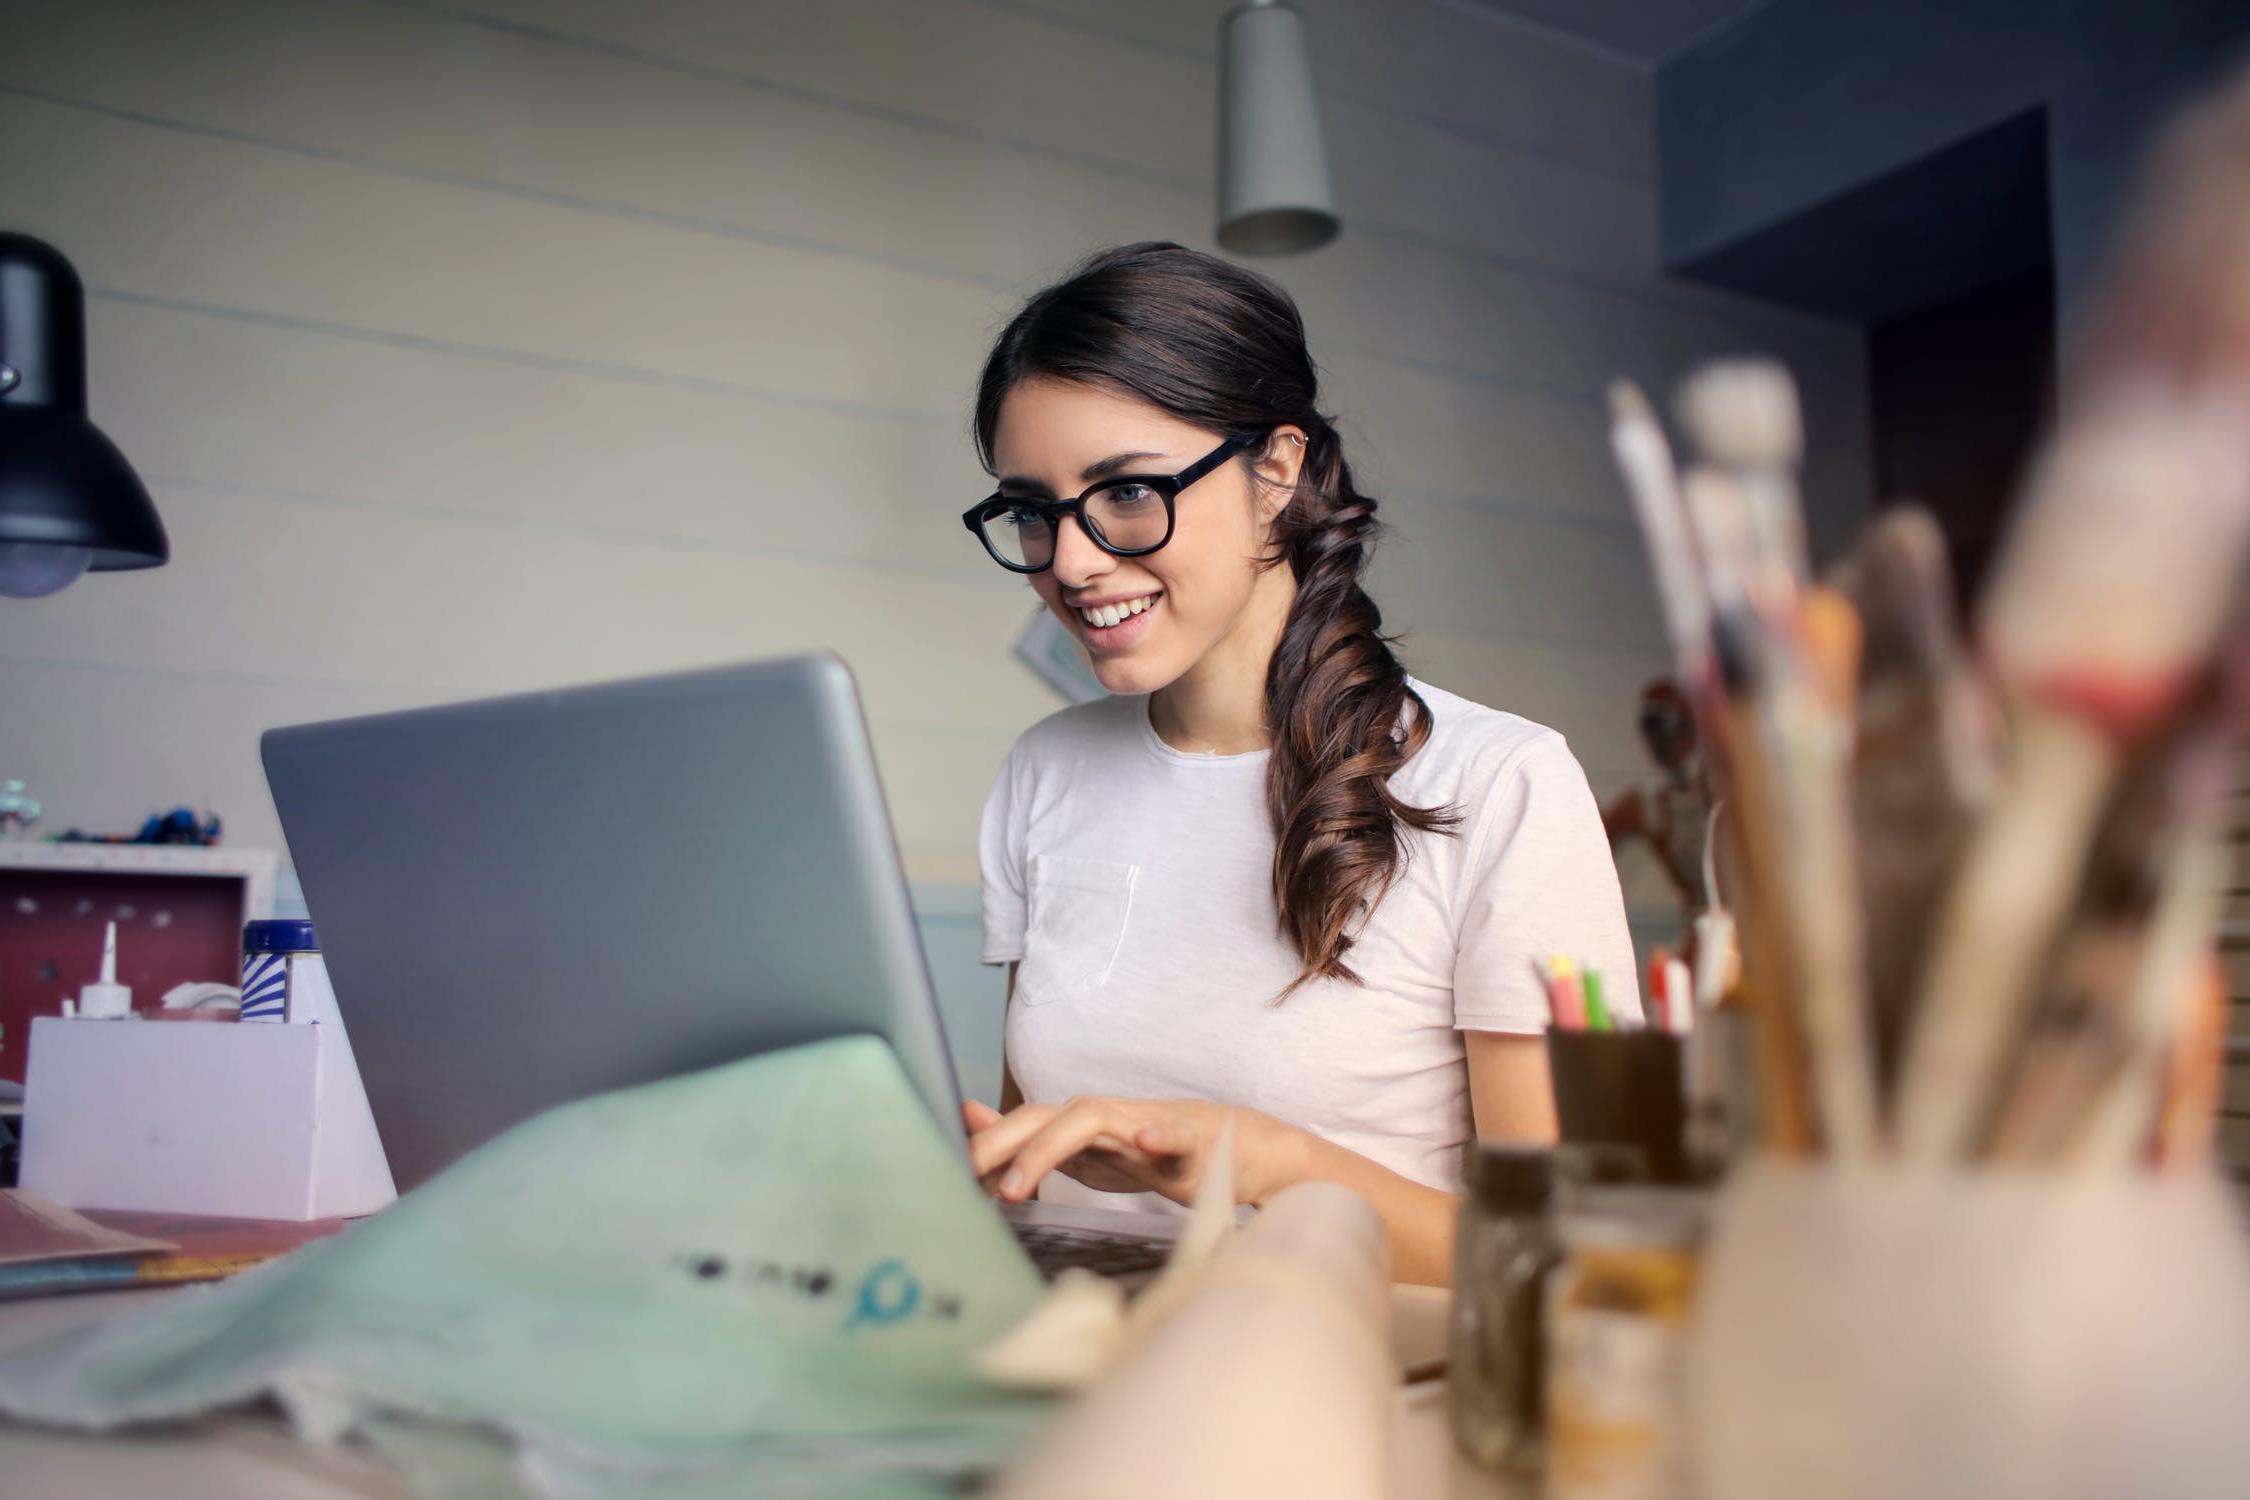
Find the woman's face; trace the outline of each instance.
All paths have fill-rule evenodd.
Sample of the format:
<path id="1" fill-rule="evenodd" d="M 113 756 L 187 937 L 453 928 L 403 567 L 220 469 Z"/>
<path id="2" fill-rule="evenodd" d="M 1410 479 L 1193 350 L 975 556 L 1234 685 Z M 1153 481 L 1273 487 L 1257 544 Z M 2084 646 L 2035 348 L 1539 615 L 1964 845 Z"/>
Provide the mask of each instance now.
<path id="1" fill-rule="evenodd" d="M 1179 679 L 1240 629 L 1260 593 L 1287 586 L 1287 568 L 1262 569 L 1269 526 L 1294 487 L 1301 432 L 1285 426 L 1257 467 L 1266 484 L 1255 483 L 1243 462 L 1228 461 L 1178 494 L 1174 530 L 1168 544 L 1150 555 L 1121 559 L 1097 548 L 1073 518 L 1062 521 L 1050 569 L 1029 576 L 1034 591 L 1087 649 L 1097 678 L 1113 693 L 1151 693 Z M 1076 496 L 1098 479 L 1121 473 L 1172 474 L 1188 468 L 1226 440 L 1226 434 L 1192 425 L 1134 397 L 1091 386 L 1037 378 L 1018 383 L 1003 400 L 993 438 L 993 455 L 1002 493 L 1048 499 Z M 1114 624 L 1095 624 L 1086 614 L 1116 606 L 1133 608 Z"/>

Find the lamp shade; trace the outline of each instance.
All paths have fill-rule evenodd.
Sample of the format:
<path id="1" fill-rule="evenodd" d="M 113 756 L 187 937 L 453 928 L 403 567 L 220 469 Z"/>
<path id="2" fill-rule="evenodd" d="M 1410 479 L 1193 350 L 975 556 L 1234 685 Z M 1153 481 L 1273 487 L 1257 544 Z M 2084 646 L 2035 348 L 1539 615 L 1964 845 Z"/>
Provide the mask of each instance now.
<path id="1" fill-rule="evenodd" d="M 1295 253 L 1319 247 L 1335 237 L 1339 229 L 1313 91 L 1302 20 L 1294 8 L 1278 3 L 1251 3 L 1229 11 L 1222 24 L 1221 129 L 1218 242 L 1229 251 L 1255 255 Z"/>
<path id="2" fill-rule="evenodd" d="M 27 236 L 0 232 L 0 593 L 36 595 L 66 584 L 87 568 L 107 570 L 154 567 L 169 559 L 168 539 L 145 487 L 117 448 L 87 419 L 83 288 L 69 262 L 51 246 Z"/>

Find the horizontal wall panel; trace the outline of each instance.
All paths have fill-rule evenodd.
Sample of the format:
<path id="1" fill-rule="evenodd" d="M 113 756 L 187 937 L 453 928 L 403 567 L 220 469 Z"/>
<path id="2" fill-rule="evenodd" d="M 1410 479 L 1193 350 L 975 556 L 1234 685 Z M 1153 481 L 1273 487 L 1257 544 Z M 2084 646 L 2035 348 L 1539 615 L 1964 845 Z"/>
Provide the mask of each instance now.
<path id="1" fill-rule="evenodd" d="M 850 18 L 760 5 L 739 10 L 763 46 L 745 39 L 731 68 L 709 49 L 670 60 L 559 26 L 503 31 L 454 13 L 346 0 L 209 0 L 190 9 L 160 0 L 85 0 L 69 15 L 29 7 L 0 66 L 0 83 L 191 125 L 640 212 L 834 244 L 868 256 L 944 265 L 970 277 L 1029 279 L 1096 240 L 1210 233 L 1213 80 L 1142 51 L 1088 38 L 1111 91 L 1136 102 L 1129 114 L 1087 109 L 1080 85 L 1064 82 L 1053 101 L 1019 85 L 1027 70 L 976 49 L 996 18 L 970 7 L 984 27 L 932 36 L 929 48 L 846 49 L 874 58 L 915 57 L 917 78 L 952 80 L 936 99 L 855 102 L 849 93 L 822 95 L 776 65 L 772 36 L 801 52 Z M 1339 193 L 1353 225 L 1424 238 L 1570 274 L 1654 284 L 1654 201 L 1642 185 L 1508 150 L 1345 102 L 1328 130 Z M 1138 168 L 1150 129 L 1194 135 L 1187 176 Z M 892 0 L 869 9 L 893 37 L 928 28 L 929 7 Z M 415 109 L 399 110 L 390 78 L 416 76 Z M 987 71 L 1004 75 L 982 93 L 957 82 Z M 998 103 L 1014 117 L 997 125 L 982 118 Z M 314 75 L 330 80 L 317 94 L 295 82 Z M 1012 158 L 1010 171 L 992 170 L 996 151 Z"/>
<path id="2" fill-rule="evenodd" d="M 1010 299 L 925 275 L 770 246 L 730 244 L 674 227 L 646 224 L 199 138 L 19 99 L 1 101 L 0 162 L 24 182 L 24 221 L 80 251 L 81 268 L 93 286 L 329 322 L 341 304 L 372 328 L 558 360 L 839 402 L 893 404 L 937 416 L 934 399 L 958 392 Z M 1343 247 L 1288 275 L 1322 344 L 1417 343 L 1394 356 L 1482 373 L 1519 366 L 1542 385 L 1596 392 L 1615 372 L 1639 373 L 1660 388 L 1672 362 L 1728 346 L 1703 315 L 1678 311 L 1661 320 L 1569 288 L 1536 297 L 1525 278 L 1478 279 L 1426 256 L 1417 277 Z M 418 243 L 415 227 L 470 237 L 478 253 L 448 257 L 448 278 L 415 275 L 432 248 Z M 124 223 L 135 213 L 179 221 L 162 255 L 135 255 Z M 245 247 L 232 244 L 230 230 L 245 219 L 279 226 Z M 89 158 L 101 172 L 67 172 L 55 163 Z M 621 301 L 620 276 L 648 283 Z"/>
<path id="3" fill-rule="evenodd" d="M 0 717 L 0 757 L 46 806 L 49 815 L 36 831 L 52 835 L 74 825 L 91 832 L 132 832 L 150 814 L 186 804 L 221 814 L 227 844 L 280 849 L 282 842 L 258 758 L 258 737 L 269 727 L 398 709 L 438 700 L 445 694 L 402 684 L 349 682 L 333 676 L 291 679 L 260 675 L 257 658 L 245 650 L 234 669 L 210 674 L 78 660 L 34 661 L 15 656 L 13 622 L 0 642 L 0 701 L 11 709 Z M 124 589 L 138 586 L 138 575 L 99 575 L 75 588 Z M 31 705 L 38 722 L 28 722 L 18 705 Z"/>
<path id="4" fill-rule="evenodd" d="M 46 602 L 10 606 L 5 649 L 19 659 L 93 659 L 115 665 L 218 672 L 252 661 L 271 674 L 402 683 L 468 696 L 823 649 L 838 651 L 852 666 L 873 714 L 960 728 L 1020 728 L 1054 703 L 1010 653 L 1010 643 L 1034 607 L 1029 589 L 1002 576 L 906 575 L 796 559 L 762 559 L 396 513 L 327 510 L 208 492 L 170 491 L 156 495 L 173 542 L 174 563 L 146 573 L 98 575 Z"/>
<path id="5" fill-rule="evenodd" d="M 1402 497 L 1390 499 L 1379 513 L 1390 528 L 1376 550 L 1371 589 L 1394 629 L 1489 640 L 1528 640 L 1552 646 L 1596 648 L 1644 657 L 1664 651 L 1662 624 L 1636 538 L 1627 528 L 1560 523 L 1529 515 L 1502 515 L 1465 503 L 1441 503 Z"/>
<path id="6" fill-rule="evenodd" d="M 1668 670 L 1662 656 L 1642 659 L 1517 642 L 1497 643 L 1415 633 L 1406 637 L 1399 652 L 1414 675 L 1469 699 L 1531 719 L 1563 733 L 1598 794 L 1606 795 L 1648 775 L 1648 768 L 1636 727 L 1637 702 L 1643 684 Z"/>
<path id="7" fill-rule="evenodd" d="M 1538 37 L 1520 28 L 1421 0 L 1302 0 L 1310 52 L 1322 91 L 1439 121 L 1600 170 L 1645 180 L 1653 176 L 1652 99 L 1643 70 Z M 1128 37 L 1155 51 L 1216 68 L 1221 7 L 1192 0 L 1140 0 L 1125 6 L 1098 0 L 991 0 L 996 8 L 1067 19 L 1091 35 Z M 507 0 L 528 8 L 538 0 Z"/>
<path id="8" fill-rule="evenodd" d="M 629 381 L 98 296 L 89 314 L 94 416 L 147 472 L 209 487 L 302 494 L 308 501 L 406 506 L 564 529 L 574 528 L 985 575 L 992 568 L 957 515 L 990 485 L 968 442 L 968 370 L 958 420 L 827 409 Z M 1360 485 L 1388 504 L 1447 499 L 1606 527 L 1623 546 L 1632 525 L 1594 403 L 1468 385 L 1410 371 L 1387 381 L 1363 362 L 1344 359 L 1327 370 L 1327 404 L 1341 416 Z"/>
<path id="9" fill-rule="evenodd" d="M 530 527 L 958 574 L 996 583 L 1001 575 L 957 517 L 990 487 L 969 446 L 965 411 L 956 423 L 796 406 L 596 377 L 98 298 L 89 315 L 93 416 L 152 481 L 305 499 L 306 503 L 451 513 Z"/>
<path id="10" fill-rule="evenodd" d="M 1519 268 L 1544 267 L 1564 279 L 1617 288 L 1659 287 L 1654 200 L 1643 185 L 1622 178 L 1590 174 L 1551 157 L 1519 153 L 1439 130 L 1409 127 L 1373 109 L 1332 102 L 1325 109 L 1324 138 L 1337 205 L 1347 233 L 1437 246 L 1458 254 L 1484 254 Z M 1664 294 L 1687 306 L 1698 300 L 1686 287 Z"/>
<path id="11" fill-rule="evenodd" d="M 1214 68 L 1159 54 L 1131 42 L 1060 24 L 1028 10 L 957 0 L 639 0 L 629 7 L 599 0 L 409 0 L 402 7 L 449 18 L 482 18 L 527 38 L 593 45 L 618 60 L 670 66 L 691 76 L 729 77 L 814 101 L 835 101 L 887 119 L 937 122 L 992 148 L 1027 141 L 1152 179 L 1201 187 L 1211 175 Z M 1097 84 L 1128 107 L 1097 107 Z"/>
<path id="12" fill-rule="evenodd" d="M 1321 369 L 1324 409 L 1340 418 L 1349 460 L 1362 487 L 1382 500 L 1405 490 L 1429 495 L 1486 496 L 1511 505 L 1579 517 L 1626 521 L 1630 514 L 1608 453 L 1605 417 L 1592 395 L 1476 383 L 1421 369 L 1404 368 L 1352 353 L 1320 353 L 1320 330 L 1311 334 Z"/>
<path id="13" fill-rule="evenodd" d="M 0 703 L 36 703 L 71 726 L 72 741 L 26 738 L 0 724 L 0 751 L 52 810 L 42 833 L 77 825 L 91 831 L 131 831 L 149 814 L 183 804 L 221 813 L 229 845 L 285 848 L 258 759 L 258 737 L 270 727 L 423 706 L 458 696 L 436 688 L 260 676 L 256 670 L 204 673 L 109 668 L 98 664 L 29 662 L 0 653 Z M 985 796 L 1013 734 L 955 733 L 876 720 L 869 729 L 910 879 L 951 884 L 975 883 L 975 830 Z M 83 746 L 100 746 L 100 755 L 81 754 Z"/>
<path id="14" fill-rule="evenodd" d="M 27 42 L 0 58 L 0 83 L 280 145 L 637 216 L 840 250 L 871 261 L 939 267 L 966 283 L 1020 282 L 1077 253 L 1088 237 L 1134 239 L 1140 225 L 1184 220 L 1205 193 L 1024 151 L 998 171 L 994 146 L 973 136 L 949 135 L 897 118 L 647 65 L 609 52 L 502 33 L 449 16 L 352 0 L 214 0 L 191 8 L 149 0 L 89 0 L 82 13 L 23 28 Z M 395 79 L 415 77 L 414 108 L 399 109 Z M 289 84 L 307 76 L 325 80 L 317 92 Z"/>
<path id="15" fill-rule="evenodd" d="M 785 394 L 806 400 L 951 417 L 959 410 L 959 370 L 972 366 L 1009 299 L 997 292 L 812 252 L 748 243 L 165 131 L 0 95 L 0 179 L 10 183 L 13 222 L 65 246 L 90 288 L 108 288 L 507 351 L 563 362 Z"/>

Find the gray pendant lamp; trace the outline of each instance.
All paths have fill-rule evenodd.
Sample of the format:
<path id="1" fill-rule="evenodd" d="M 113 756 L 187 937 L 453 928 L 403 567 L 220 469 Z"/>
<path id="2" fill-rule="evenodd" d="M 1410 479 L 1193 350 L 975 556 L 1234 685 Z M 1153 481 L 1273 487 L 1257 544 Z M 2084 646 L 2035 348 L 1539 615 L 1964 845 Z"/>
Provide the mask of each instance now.
<path id="1" fill-rule="evenodd" d="M 1295 9 L 1276 0 L 1253 0 L 1228 12 L 1222 24 L 1221 131 L 1218 241 L 1226 249 L 1244 255 L 1276 255 L 1312 250 L 1332 240 L 1339 231 L 1312 85 L 1303 24 Z"/>
<path id="2" fill-rule="evenodd" d="M 152 568 L 168 561 L 168 540 L 149 494 L 119 450 L 87 418 L 83 287 L 68 261 L 52 247 L 28 236 L 0 232 L 0 595 L 26 599 L 56 592 L 89 570 Z"/>

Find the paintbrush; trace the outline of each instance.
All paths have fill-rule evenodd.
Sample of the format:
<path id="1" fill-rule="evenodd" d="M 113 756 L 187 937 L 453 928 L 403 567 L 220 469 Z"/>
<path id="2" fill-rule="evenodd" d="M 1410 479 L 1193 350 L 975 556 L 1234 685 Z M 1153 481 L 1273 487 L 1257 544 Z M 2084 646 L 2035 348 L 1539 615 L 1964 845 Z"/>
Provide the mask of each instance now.
<path id="1" fill-rule="evenodd" d="M 2211 414 L 2129 385 L 2065 430 L 2039 470 L 1993 586 L 1983 631 L 1992 668 L 2015 708 L 2016 731 L 2007 780 L 1947 894 L 1921 985 L 1900 1088 L 1897 1122 L 1901 1150 L 1922 1160 L 1958 1159 L 1975 1148 L 2080 884 L 2130 750 L 2176 713 L 2234 592 L 2250 510 L 2216 460 Z"/>
<path id="2" fill-rule="evenodd" d="M 2142 1156 L 2153 1137 L 2173 1053 L 2189 1023 L 2199 970 L 2214 941 L 2223 899 L 2225 827 L 2238 746 L 2250 721 L 2250 631 L 2236 629 L 2229 649 L 2166 730 L 2131 753 L 2107 812 L 2053 971 L 2039 990 L 1990 1131 L 1989 1155 L 2005 1162 L 2068 1160 L 2080 1166 L 2124 1165 Z"/>
<path id="3" fill-rule="evenodd" d="M 1894 1091 L 1918 972 L 1939 900 L 1998 779 L 1998 708 L 1959 640 L 1946 546 L 1935 521 L 1921 509 L 1903 504 L 1887 510 L 1830 573 L 1828 582 L 1855 605 L 1865 633 L 1858 680 L 1852 788 L 1870 1008 L 1879 1089 L 1887 1097 Z"/>
<path id="4" fill-rule="evenodd" d="M 1705 1009 L 1717 1004 L 1728 987 L 1736 949 L 1735 921 L 1721 898 L 1716 872 L 1719 822 L 1729 781 L 1732 733 L 1723 684 L 1714 653 L 1715 622 L 1711 591 L 1671 450 L 1652 404 L 1633 382 L 1618 379 L 1609 387 L 1611 449 L 1624 479 L 1649 560 L 1673 652 L 1675 674 L 1695 716 L 1707 776 L 1717 791 L 1704 842 L 1703 910 L 1696 918 L 1695 1004 Z"/>
<path id="5" fill-rule="evenodd" d="M 1644 394 L 1629 381 L 1618 380 L 1609 387 L 1611 449 L 1625 480 L 1655 579 L 1682 689 L 1694 700 L 1711 675 L 1712 609 L 1680 491 L 1672 454 L 1654 410 Z"/>
<path id="6" fill-rule="evenodd" d="M 1758 927 L 1771 929 L 1765 950 L 1746 942 L 1744 983 L 1790 1018 L 1762 1017 L 1762 1034 L 1775 1038 L 1760 1057 L 1784 1060 L 1787 1031 L 1801 1046 L 1803 1085 L 1820 1142 L 1831 1155 L 1856 1159 L 1875 1149 L 1878 1127 L 1867 1027 L 1864 968 L 1848 778 L 1859 625 L 1846 600 L 1808 588 L 1802 508 L 1794 476 L 1803 438 L 1794 387 L 1778 364 L 1730 361 L 1704 367 L 1682 385 L 1680 418 L 1709 462 L 1690 472 L 1686 493 L 1724 643 L 1721 654 L 1738 707 L 1735 754 L 1756 776 L 1738 774 L 1735 800 L 1745 847 L 1759 850 Z M 1750 969 L 1762 959 L 1779 965 L 1753 985 Z"/>

